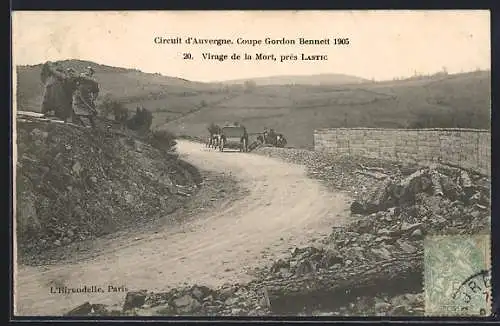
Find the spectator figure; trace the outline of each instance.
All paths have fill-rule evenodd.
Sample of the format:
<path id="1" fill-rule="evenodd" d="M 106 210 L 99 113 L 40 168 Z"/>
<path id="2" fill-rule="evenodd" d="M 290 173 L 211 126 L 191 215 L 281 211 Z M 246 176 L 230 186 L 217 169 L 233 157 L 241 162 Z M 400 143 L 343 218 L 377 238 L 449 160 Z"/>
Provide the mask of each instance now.
<path id="1" fill-rule="evenodd" d="M 91 66 L 87 66 L 86 69 L 86 71 L 84 73 L 84 77 L 90 79 L 96 83 L 97 85 L 97 81 L 94 78 L 94 70 Z M 91 95 L 90 93 L 92 100 L 94 108 L 95 106 L 95 101 L 97 98 L 99 90 L 98 86 L 97 88 L 91 90 Z"/>
<path id="2" fill-rule="evenodd" d="M 42 113 L 49 116 L 53 115 L 66 122 L 72 116 L 72 95 L 76 87 L 77 76 L 75 72 L 72 68 L 68 68 L 65 72 L 62 68 L 51 62 L 48 62 L 43 65 L 41 73 L 41 79 L 44 84 L 44 93 L 41 108 Z"/>
<path id="3" fill-rule="evenodd" d="M 73 107 L 74 117 L 77 123 L 83 126 L 88 127 L 96 128 L 95 121 L 95 116 L 97 116 L 97 111 L 95 107 L 95 99 L 97 98 L 99 91 L 99 87 L 97 82 L 89 77 L 93 76 L 89 74 L 84 72 L 80 77 L 77 82 L 76 89 L 73 94 Z"/>
<path id="4" fill-rule="evenodd" d="M 269 131 L 268 135 L 269 143 L 273 145 L 274 146 L 278 145 L 277 144 L 276 137 L 277 136 L 275 130 L 271 128 Z"/>
<path id="5" fill-rule="evenodd" d="M 268 144 L 269 142 L 269 131 L 267 127 L 264 128 L 263 137 L 263 142 L 264 144 Z"/>

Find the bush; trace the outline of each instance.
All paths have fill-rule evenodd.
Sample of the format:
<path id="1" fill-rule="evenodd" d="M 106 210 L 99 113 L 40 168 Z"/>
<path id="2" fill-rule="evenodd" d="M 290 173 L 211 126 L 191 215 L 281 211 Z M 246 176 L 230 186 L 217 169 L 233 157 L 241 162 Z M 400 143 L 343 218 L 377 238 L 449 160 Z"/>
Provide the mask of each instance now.
<path id="1" fill-rule="evenodd" d="M 102 103 L 99 104 L 98 108 L 101 113 L 101 115 L 107 118 L 109 115 L 113 115 L 115 121 L 122 123 L 126 122 L 129 116 L 128 110 L 123 104 L 118 101 L 113 99 L 110 97 L 105 97 Z"/>
<path id="2" fill-rule="evenodd" d="M 150 128 L 152 124 L 152 119 L 153 117 L 151 112 L 144 108 L 141 108 L 137 107 L 135 115 L 130 119 L 127 122 L 127 127 L 132 130 L 139 131 L 148 131 Z"/>
<path id="3" fill-rule="evenodd" d="M 221 127 L 214 123 L 211 123 L 207 128 L 209 132 L 211 135 L 215 134 L 219 134 L 221 131 Z"/>
<path id="4" fill-rule="evenodd" d="M 149 135 L 148 142 L 154 147 L 165 152 L 175 152 L 175 147 L 177 143 L 175 134 L 167 130 L 153 130 Z"/>

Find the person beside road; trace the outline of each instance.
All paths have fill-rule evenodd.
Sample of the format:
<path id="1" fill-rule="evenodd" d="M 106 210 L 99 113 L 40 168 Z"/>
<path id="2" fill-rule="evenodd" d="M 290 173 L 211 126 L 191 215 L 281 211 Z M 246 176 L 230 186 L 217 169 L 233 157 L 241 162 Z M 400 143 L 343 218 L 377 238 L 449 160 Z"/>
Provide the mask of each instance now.
<path id="1" fill-rule="evenodd" d="M 76 87 L 76 81 L 77 77 L 76 72 L 71 68 L 67 68 L 65 72 L 60 66 L 49 61 L 43 65 L 41 73 L 41 79 L 44 84 L 44 91 L 41 109 L 42 114 L 49 116 L 55 116 L 65 122 L 72 116 L 72 95 Z"/>
<path id="2" fill-rule="evenodd" d="M 96 128 L 95 119 L 98 113 L 95 106 L 95 99 L 97 98 L 99 91 L 99 85 L 93 78 L 94 71 L 91 67 L 87 67 L 87 71 L 81 74 L 78 79 L 76 88 L 73 94 L 73 109 L 75 122 L 86 127 Z"/>

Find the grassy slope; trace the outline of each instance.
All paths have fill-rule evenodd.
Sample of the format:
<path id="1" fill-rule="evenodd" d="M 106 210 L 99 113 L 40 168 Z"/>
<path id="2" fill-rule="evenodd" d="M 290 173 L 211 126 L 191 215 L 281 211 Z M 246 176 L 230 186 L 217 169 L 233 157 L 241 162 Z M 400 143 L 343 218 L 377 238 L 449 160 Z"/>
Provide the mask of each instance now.
<path id="1" fill-rule="evenodd" d="M 413 125 L 424 116 L 431 119 L 428 126 L 437 127 L 459 127 L 490 128 L 490 74 L 483 72 L 474 73 L 422 80 L 362 84 L 346 86 L 267 86 L 259 87 L 251 94 L 243 94 L 225 103 L 198 112 L 167 124 L 166 127 L 177 133 L 186 133 L 198 136 L 204 135 L 207 122 L 212 121 L 220 123 L 235 121 L 241 121 L 252 131 L 261 131 L 265 126 L 275 129 L 287 135 L 289 146 L 302 147 L 311 147 L 313 143 L 313 130 L 317 128 L 336 127 L 370 127 L 403 128 Z"/>
<path id="2" fill-rule="evenodd" d="M 251 132 L 260 132 L 265 127 L 273 128 L 287 135 L 289 146 L 302 147 L 311 147 L 313 143 L 313 129 L 328 127 L 375 127 L 402 128 L 411 126 L 424 118 L 428 127 L 457 127 L 490 128 L 490 72 L 479 72 L 408 80 L 373 83 L 368 82 L 339 85 L 260 85 L 250 93 L 245 93 L 242 85 L 229 85 L 200 83 L 127 69 L 104 66 L 86 62 L 73 60 L 62 63 L 80 69 L 90 64 L 94 67 L 102 88 L 101 98 L 107 94 L 124 101 L 130 110 L 134 110 L 137 105 L 141 105 L 154 112 L 153 126 L 168 128 L 175 132 L 204 138 L 207 125 L 211 122 L 221 123 L 238 121 L 244 123 Z M 24 110 L 38 111 L 42 89 L 39 79 L 40 66 L 18 67 L 18 101 Z M 339 75 L 339 80 L 352 80 L 345 76 Z M 328 75 L 331 84 L 334 76 Z"/>

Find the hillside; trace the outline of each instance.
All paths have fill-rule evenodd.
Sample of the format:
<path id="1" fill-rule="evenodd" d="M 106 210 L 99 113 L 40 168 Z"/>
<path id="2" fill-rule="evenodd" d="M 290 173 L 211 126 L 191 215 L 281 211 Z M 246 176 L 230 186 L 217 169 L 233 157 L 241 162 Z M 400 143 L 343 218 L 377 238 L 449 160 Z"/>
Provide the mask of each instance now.
<path id="1" fill-rule="evenodd" d="M 489 71 L 481 71 L 450 75 L 439 74 L 403 80 L 378 82 L 360 82 L 361 78 L 338 75 L 322 75 L 302 77 L 306 81 L 320 84 L 333 78 L 346 83 L 341 85 L 302 85 L 290 83 L 294 76 L 263 78 L 262 83 L 281 80 L 286 85 L 262 85 L 248 90 L 243 84 L 201 83 L 128 69 L 105 66 L 83 61 L 68 60 L 61 63 L 80 69 L 88 65 L 94 67 L 102 89 L 99 99 L 110 96 L 120 100 L 132 111 L 140 104 L 154 113 L 153 127 L 167 128 L 176 133 L 200 137 L 206 137 L 206 127 L 211 122 L 222 123 L 238 121 L 246 125 L 250 132 L 261 132 L 264 127 L 273 128 L 287 136 L 289 146 L 308 148 L 313 147 L 313 130 L 318 128 L 347 127 L 415 128 L 424 127 L 456 127 L 490 129 L 491 75 Z M 23 110 L 39 111 L 39 104 L 43 88 L 39 76 L 41 66 L 18 66 L 18 102 Z"/>
<path id="2" fill-rule="evenodd" d="M 224 84 L 243 84 L 247 81 L 254 81 L 258 86 L 275 85 L 331 85 L 354 84 L 366 82 L 369 80 L 358 77 L 342 74 L 318 74 L 309 76 L 296 75 L 274 76 L 255 78 L 230 80 L 221 82 Z"/>
<path id="3" fill-rule="evenodd" d="M 82 72 L 88 65 L 95 69 L 95 77 L 100 83 L 100 90 L 99 98 L 110 96 L 124 102 L 132 110 L 139 103 L 150 109 L 157 110 L 185 111 L 199 105 L 202 101 L 210 101 L 221 98 L 218 85 L 189 81 L 179 78 L 169 77 L 157 74 L 144 73 L 138 70 L 113 67 L 80 60 L 66 60 L 57 62 L 64 68 L 70 67 Z M 26 111 L 40 112 L 40 105 L 43 94 L 43 85 L 40 79 L 42 64 L 31 66 L 17 66 L 17 98 L 19 106 Z M 152 106 L 152 104 L 158 104 L 157 108 Z"/>
<path id="4" fill-rule="evenodd" d="M 304 85 L 286 86 L 259 86 L 250 93 L 243 93 L 223 103 L 200 111 L 166 124 L 165 127 L 177 133 L 183 133 L 199 136 L 206 135 L 206 124 L 211 121 L 222 124 L 226 122 L 240 121 L 252 132 L 262 131 L 264 127 L 272 128 L 287 135 L 289 146 L 308 148 L 313 147 L 313 130 L 320 128 L 343 127 L 367 127 L 392 128 L 456 127 L 490 129 L 490 83 L 491 77 L 489 72 L 476 72 L 472 73 L 409 80 L 339 86 L 308 86 Z"/>
<path id="5" fill-rule="evenodd" d="M 140 140 L 132 135 L 86 129 L 74 126 L 17 117 L 17 140 L 16 209 L 18 256 L 23 262 L 37 256 L 37 262 L 50 249 L 63 247 L 75 242 L 90 239 L 128 228 L 133 228 L 153 222 L 180 208 L 186 200 L 186 192 L 195 192 L 201 180 L 200 174 L 194 167 L 172 155 L 161 151 Z"/>

